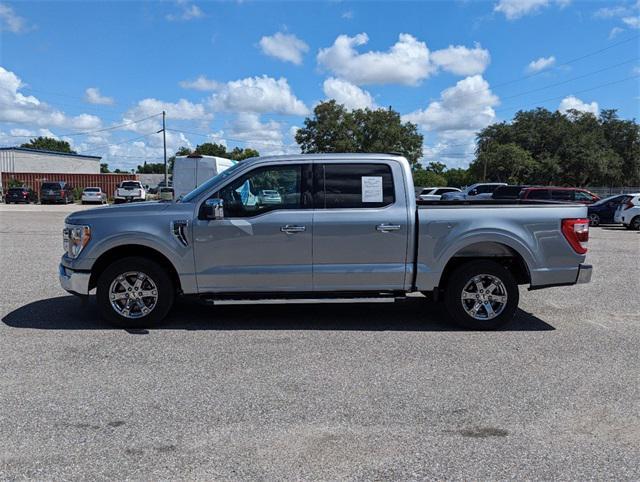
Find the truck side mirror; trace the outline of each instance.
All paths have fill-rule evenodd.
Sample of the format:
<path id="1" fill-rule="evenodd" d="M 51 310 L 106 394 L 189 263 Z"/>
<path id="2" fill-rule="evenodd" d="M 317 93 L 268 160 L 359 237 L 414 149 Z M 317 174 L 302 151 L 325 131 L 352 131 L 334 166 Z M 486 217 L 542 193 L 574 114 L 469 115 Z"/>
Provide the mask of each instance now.
<path id="1" fill-rule="evenodd" d="M 209 220 L 220 220 L 224 218 L 224 204 L 223 199 L 219 198 L 212 198 L 205 201 L 204 210 L 204 217 Z"/>

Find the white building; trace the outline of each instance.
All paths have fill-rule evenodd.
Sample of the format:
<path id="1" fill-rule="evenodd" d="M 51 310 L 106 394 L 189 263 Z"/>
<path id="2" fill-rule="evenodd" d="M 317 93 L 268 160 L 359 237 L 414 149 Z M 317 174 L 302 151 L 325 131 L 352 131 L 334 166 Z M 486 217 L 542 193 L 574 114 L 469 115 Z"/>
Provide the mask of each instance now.
<path id="1" fill-rule="evenodd" d="M 0 150 L 0 172 L 9 173 L 49 173 L 72 174 L 100 174 L 100 157 L 40 150 L 18 147 L 2 147 Z"/>

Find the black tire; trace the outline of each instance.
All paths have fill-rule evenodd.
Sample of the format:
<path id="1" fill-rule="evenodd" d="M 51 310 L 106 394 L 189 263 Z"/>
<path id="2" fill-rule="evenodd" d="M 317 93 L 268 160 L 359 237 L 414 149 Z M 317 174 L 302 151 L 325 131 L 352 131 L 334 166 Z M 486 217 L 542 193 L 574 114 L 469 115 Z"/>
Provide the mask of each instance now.
<path id="1" fill-rule="evenodd" d="M 512 274 L 505 266 L 493 261 L 480 260 L 467 262 L 455 269 L 451 275 L 446 286 L 444 300 L 447 311 L 457 324 L 466 328 L 478 330 L 492 330 L 496 329 L 512 320 L 518 307 L 519 297 L 518 285 Z M 481 319 L 475 318 L 464 309 L 462 298 L 464 289 L 476 277 L 482 275 L 488 275 L 496 278 L 502 283 L 504 291 L 507 297 L 505 305 L 497 316 L 487 319 Z M 489 311 L 481 305 L 478 316 L 487 316 Z M 466 300 L 465 304 L 471 308 L 477 303 L 473 300 Z M 494 301 L 489 301 L 491 308 L 500 306 Z M 486 285 L 488 277 L 480 280 Z"/>
<path id="2" fill-rule="evenodd" d="M 175 288 L 171 279 L 165 268 L 154 261 L 143 257 L 127 257 L 114 262 L 105 269 L 100 276 L 97 283 L 97 302 L 101 315 L 106 321 L 119 327 L 136 328 L 142 328 L 155 326 L 166 317 L 173 304 L 175 296 Z M 135 318 L 127 318 L 116 311 L 111 305 L 109 290 L 113 281 L 121 275 L 128 272 L 142 272 L 154 281 L 158 291 L 158 297 L 155 305 L 148 314 Z"/>
<path id="3" fill-rule="evenodd" d="M 628 224 L 628 229 L 635 230 L 640 230 L 640 216 L 635 216 L 631 221 L 629 225 Z"/>
<path id="4" fill-rule="evenodd" d="M 598 214 L 594 213 L 593 213 L 589 215 L 589 222 L 590 226 L 595 227 L 599 226 L 600 224 L 600 217 Z"/>

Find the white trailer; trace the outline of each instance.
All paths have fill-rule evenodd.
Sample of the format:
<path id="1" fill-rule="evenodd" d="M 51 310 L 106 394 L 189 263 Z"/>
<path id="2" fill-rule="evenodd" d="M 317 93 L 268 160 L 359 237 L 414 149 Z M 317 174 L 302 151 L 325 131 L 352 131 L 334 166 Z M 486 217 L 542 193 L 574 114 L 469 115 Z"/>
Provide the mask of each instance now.
<path id="1" fill-rule="evenodd" d="M 195 154 L 197 155 L 180 156 L 176 156 L 173 171 L 173 181 L 174 195 L 176 199 L 186 194 L 194 189 L 204 182 L 227 169 L 237 162 L 229 159 L 220 157 Z"/>

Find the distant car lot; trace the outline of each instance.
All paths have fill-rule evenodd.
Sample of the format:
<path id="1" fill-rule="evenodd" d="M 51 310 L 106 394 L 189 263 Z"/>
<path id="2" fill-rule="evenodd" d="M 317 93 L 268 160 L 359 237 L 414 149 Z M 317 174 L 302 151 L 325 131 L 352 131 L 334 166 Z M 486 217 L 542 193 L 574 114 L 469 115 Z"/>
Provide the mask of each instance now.
<path id="1" fill-rule="evenodd" d="M 0 281 L 0 366 L 4 367 L 0 393 L 0 473 L 3 479 L 181 478 L 187 474 L 193 479 L 302 478 L 467 478 L 639 479 L 640 396 L 637 383 L 640 367 L 640 302 L 634 282 L 640 267 L 640 233 L 616 227 L 593 228 L 588 261 L 595 266 L 592 284 L 528 293 L 514 322 L 499 332 L 471 332 L 453 328 L 440 308 L 418 296 L 397 307 L 379 303 L 204 306 L 191 302 L 180 303 L 163 327 L 149 332 L 116 330 L 101 322 L 92 300 L 86 306 L 60 289 L 56 269 L 62 247 L 60 233 L 65 215 L 80 206 L 0 205 L 0 261 L 4 275 Z"/>

